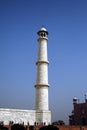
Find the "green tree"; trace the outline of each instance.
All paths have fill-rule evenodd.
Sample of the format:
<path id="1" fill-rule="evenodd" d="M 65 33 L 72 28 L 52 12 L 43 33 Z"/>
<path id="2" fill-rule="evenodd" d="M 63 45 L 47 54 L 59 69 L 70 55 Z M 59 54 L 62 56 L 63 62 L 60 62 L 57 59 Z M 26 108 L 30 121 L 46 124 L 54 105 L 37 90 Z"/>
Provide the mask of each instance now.
<path id="1" fill-rule="evenodd" d="M 64 121 L 60 120 L 54 122 L 51 124 L 56 125 L 65 125 Z"/>

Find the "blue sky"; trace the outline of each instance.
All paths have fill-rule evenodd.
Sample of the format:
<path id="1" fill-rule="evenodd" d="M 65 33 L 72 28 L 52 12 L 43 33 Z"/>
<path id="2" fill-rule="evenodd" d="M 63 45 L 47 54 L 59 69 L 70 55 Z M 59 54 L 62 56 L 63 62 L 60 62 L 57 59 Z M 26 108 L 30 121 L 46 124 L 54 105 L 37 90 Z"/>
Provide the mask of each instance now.
<path id="1" fill-rule="evenodd" d="M 80 102 L 84 102 L 84 95 L 87 94 L 87 0 L 43 0 L 45 1 L 39 0 L 0 0 L 0 108 L 7 108 L 30 109 L 34 109 L 35 105 L 35 90 L 34 86 L 36 82 L 36 67 L 35 63 L 37 60 L 37 55 L 38 45 L 37 41 L 38 35 L 37 37 L 37 32 L 41 27 L 43 25 L 46 27 L 49 33 L 48 38 L 49 38 L 48 47 L 48 58 L 50 62 L 49 67 L 49 82 L 50 86 L 49 91 L 49 105 L 52 112 L 52 122 L 60 119 L 65 121 L 67 124 L 68 120 L 68 116 L 71 112 L 73 108 L 72 104 L 72 100 L 74 96 L 80 99 Z"/>

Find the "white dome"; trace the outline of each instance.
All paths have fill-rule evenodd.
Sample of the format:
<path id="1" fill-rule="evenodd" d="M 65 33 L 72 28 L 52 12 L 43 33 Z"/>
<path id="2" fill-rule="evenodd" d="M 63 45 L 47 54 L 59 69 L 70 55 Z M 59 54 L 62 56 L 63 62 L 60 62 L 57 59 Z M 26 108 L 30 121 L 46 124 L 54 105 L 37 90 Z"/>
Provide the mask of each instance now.
<path id="1" fill-rule="evenodd" d="M 75 97 L 72 99 L 76 100 L 79 98 Z"/>
<path id="2" fill-rule="evenodd" d="M 39 30 L 42 31 L 47 31 L 46 28 L 43 27 Z"/>
<path id="3" fill-rule="evenodd" d="M 40 32 L 46 32 L 48 36 L 48 32 L 46 28 L 42 27 L 41 28 L 37 33 L 39 35 Z"/>

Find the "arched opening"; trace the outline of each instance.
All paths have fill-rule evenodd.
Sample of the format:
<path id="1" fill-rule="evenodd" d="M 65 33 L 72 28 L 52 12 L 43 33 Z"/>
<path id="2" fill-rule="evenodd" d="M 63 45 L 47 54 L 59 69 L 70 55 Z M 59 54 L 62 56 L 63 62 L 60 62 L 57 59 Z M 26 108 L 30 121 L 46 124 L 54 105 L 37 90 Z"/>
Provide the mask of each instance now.
<path id="1" fill-rule="evenodd" d="M 84 117 L 81 118 L 81 123 L 82 125 L 86 125 L 86 118 Z"/>

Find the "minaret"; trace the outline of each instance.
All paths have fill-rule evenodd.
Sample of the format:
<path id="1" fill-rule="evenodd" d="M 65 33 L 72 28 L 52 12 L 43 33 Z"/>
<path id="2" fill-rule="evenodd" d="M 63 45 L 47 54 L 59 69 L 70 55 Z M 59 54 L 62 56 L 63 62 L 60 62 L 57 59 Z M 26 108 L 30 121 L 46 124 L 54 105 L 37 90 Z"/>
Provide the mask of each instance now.
<path id="1" fill-rule="evenodd" d="M 48 65 L 49 63 L 47 53 L 47 45 L 48 39 L 47 37 L 48 33 L 47 31 L 43 26 L 37 33 L 39 37 L 38 40 L 38 45 L 39 43 L 38 50 L 38 59 L 36 63 L 37 67 L 37 73 L 36 86 L 35 84 L 36 90 L 36 111 L 38 111 L 42 113 L 43 113 L 43 114 L 42 118 L 40 115 L 39 118 L 37 114 L 37 117 L 39 122 L 46 122 L 50 121 L 49 122 L 51 121 L 50 117 L 51 119 L 51 115 L 49 109 L 48 93 L 49 86 L 48 81 Z M 49 119 L 47 119 L 47 116 L 48 116 Z M 47 120 L 49 121 L 47 121 L 45 120 Z"/>

